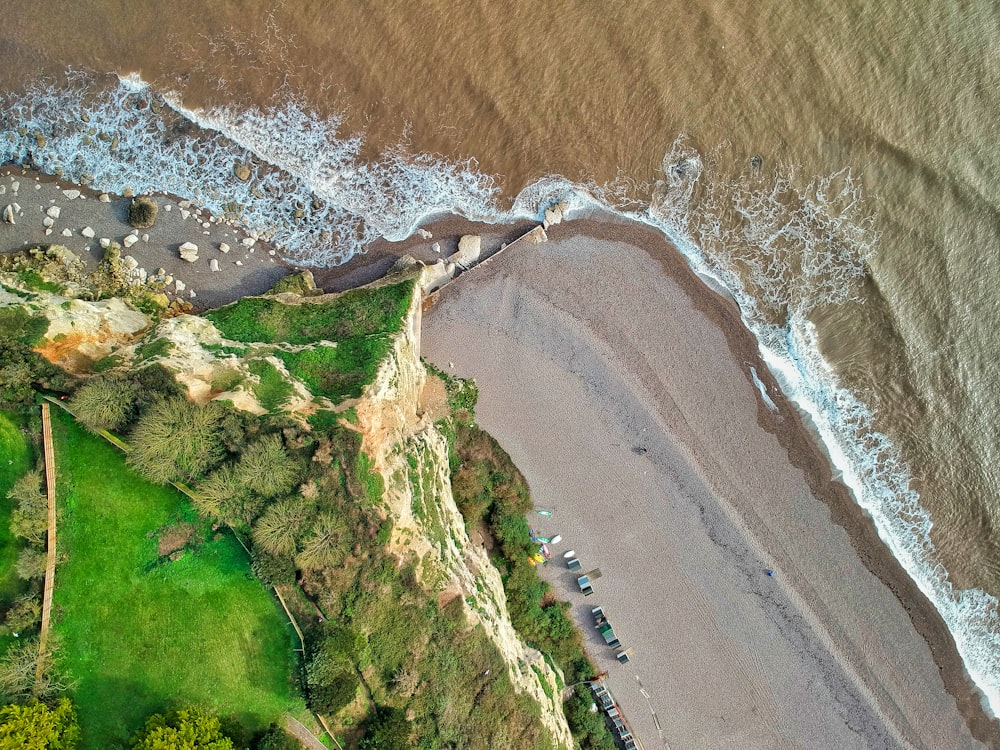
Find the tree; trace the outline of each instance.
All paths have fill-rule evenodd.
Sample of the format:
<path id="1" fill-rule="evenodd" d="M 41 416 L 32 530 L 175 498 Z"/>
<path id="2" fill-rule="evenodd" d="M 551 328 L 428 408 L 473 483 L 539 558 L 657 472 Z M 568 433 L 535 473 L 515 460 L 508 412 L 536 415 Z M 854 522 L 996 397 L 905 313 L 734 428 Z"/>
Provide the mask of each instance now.
<path id="1" fill-rule="evenodd" d="M 254 543 L 273 555 L 293 555 L 297 552 L 299 539 L 302 534 L 302 528 L 311 511 L 311 504 L 307 503 L 300 497 L 294 497 L 276 503 L 267 508 L 254 525 L 253 534 Z"/>
<path id="2" fill-rule="evenodd" d="M 102 429 L 117 430 L 126 426 L 134 416 L 138 394 L 138 384 L 131 378 L 118 374 L 95 376 L 78 390 L 71 401 L 71 407 L 79 420 L 88 430 L 95 431 Z"/>
<path id="3" fill-rule="evenodd" d="M 18 479 L 8 493 L 7 498 L 15 503 L 11 518 L 10 527 L 11 533 L 22 538 L 35 545 L 44 545 L 48 526 L 47 507 L 47 498 L 41 491 L 42 476 L 40 471 L 35 470 L 27 473 Z"/>
<path id="4" fill-rule="evenodd" d="M 48 699 L 65 690 L 66 686 L 55 672 L 53 654 L 57 646 L 51 633 L 49 640 L 50 649 L 43 653 L 39 654 L 39 643 L 37 638 L 23 638 L 9 646 L 0 659 L 0 699 L 8 701 L 22 701 L 29 698 Z M 37 667 L 41 664 L 40 673 Z"/>
<path id="5" fill-rule="evenodd" d="M 202 476 L 219 462 L 224 454 L 219 427 L 224 408 L 216 402 L 212 401 L 201 407 L 180 396 L 155 402 L 139 420 L 131 434 L 132 450 L 128 457 L 128 463 L 152 481 L 162 484 L 174 479 L 194 479 Z"/>
<path id="6" fill-rule="evenodd" d="M 0 750 L 74 750 L 79 739 L 79 731 L 74 708 L 67 698 L 61 698 L 53 709 L 36 699 L 25 705 L 8 705 L 0 708 Z"/>
<path id="7" fill-rule="evenodd" d="M 224 734 L 218 717 L 200 708 L 190 706 L 172 710 L 165 714 L 156 714 L 149 718 L 145 726 L 137 735 L 132 744 L 133 750 L 235 750 L 231 739 Z"/>
<path id="8" fill-rule="evenodd" d="M 245 449 L 240 457 L 238 468 L 245 484 L 249 490 L 266 498 L 272 498 L 288 492 L 294 486 L 299 475 L 300 466 L 286 453 L 279 435 L 270 434 L 252 443 Z"/>
<path id="9" fill-rule="evenodd" d="M 302 550 L 296 558 L 297 565 L 304 569 L 317 569 L 339 565 L 346 556 L 347 551 L 346 547 L 350 539 L 346 524 L 340 515 L 329 513 L 323 513 L 317 517 L 312 529 L 311 535 L 304 540 Z"/>
<path id="10" fill-rule="evenodd" d="M 16 599 L 5 615 L 5 625 L 12 633 L 19 633 L 38 624 L 41 616 L 41 603 L 37 596 L 29 593 Z"/>
<path id="11" fill-rule="evenodd" d="M 375 714 L 368 722 L 365 735 L 358 744 L 359 750 L 406 750 L 414 746 L 410 738 L 411 732 L 410 723 L 406 720 L 404 712 L 397 708 L 379 707 Z"/>
<path id="12" fill-rule="evenodd" d="M 38 548 L 29 546 L 22 549 L 19 554 L 16 564 L 16 573 L 19 578 L 26 580 L 30 580 L 44 577 L 47 560 L 47 556 L 45 552 Z"/>

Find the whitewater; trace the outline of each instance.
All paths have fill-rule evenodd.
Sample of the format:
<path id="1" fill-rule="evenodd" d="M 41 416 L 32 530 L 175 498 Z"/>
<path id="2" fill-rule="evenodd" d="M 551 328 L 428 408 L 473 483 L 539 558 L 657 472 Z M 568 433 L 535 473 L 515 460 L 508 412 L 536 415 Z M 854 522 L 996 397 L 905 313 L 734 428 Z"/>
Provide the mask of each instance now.
<path id="1" fill-rule="evenodd" d="M 654 227 L 679 248 L 696 274 L 736 299 L 743 321 L 757 339 L 761 357 L 787 396 L 808 419 L 857 503 L 869 514 L 882 540 L 940 613 L 953 636 L 968 673 L 982 691 L 994 716 L 1000 712 L 1000 622 L 997 599 L 979 589 L 958 590 L 952 585 L 931 541 L 932 521 L 911 485 L 911 473 L 896 445 L 875 427 L 875 415 L 861 398 L 840 386 L 831 366 L 823 359 L 810 315 L 820 306 L 853 303 L 878 239 L 875 217 L 867 211 L 858 181 L 848 169 L 802 182 L 786 167 L 766 174 L 754 160 L 738 175 L 724 178 L 718 164 L 678 138 L 663 159 L 663 179 L 650 186 L 580 184 L 551 175 L 522 189 L 509 208 L 503 208 L 497 180 L 479 171 L 475 160 L 455 162 L 397 147 L 372 163 L 361 160 L 362 137 L 342 135 L 339 117 L 319 118 L 294 99 L 285 96 L 268 109 L 192 111 L 171 93 L 155 92 L 136 75 L 103 82 L 92 75 L 71 71 L 63 84 L 37 85 L 24 96 L 0 95 L 0 162 L 26 165 L 110 193 L 167 193 L 188 199 L 272 242 L 287 261 L 302 266 L 326 267 L 345 263 L 375 239 L 403 240 L 431 216 L 446 213 L 497 224 L 526 219 L 539 220 L 547 207 L 561 200 L 570 214 L 597 209 Z M 252 172 L 248 181 L 237 178 L 233 165 L 245 165 Z"/>

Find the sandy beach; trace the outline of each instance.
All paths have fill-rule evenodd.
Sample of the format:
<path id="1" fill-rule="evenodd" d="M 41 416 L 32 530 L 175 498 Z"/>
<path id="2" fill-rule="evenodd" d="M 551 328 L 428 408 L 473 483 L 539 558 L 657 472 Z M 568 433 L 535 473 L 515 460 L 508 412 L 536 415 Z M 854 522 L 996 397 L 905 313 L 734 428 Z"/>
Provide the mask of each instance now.
<path id="1" fill-rule="evenodd" d="M 544 574 L 567 601 L 595 659 L 645 748 L 956 748 L 999 747 L 997 722 L 985 715 L 942 621 L 888 552 L 841 484 L 831 481 L 828 463 L 762 364 L 731 303 L 706 290 L 664 241 L 638 227 L 576 221 L 550 229 L 548 244 L 518 247 L 446 287 L 423 321 L 423 356 L 450 372 L 479 381 L 479 423 L 497 437 L 529 480 L 536 506 L 553 514 L 531 518 L 540 533 L 563 536 Z M 590 609 L 602 606 L 634 661 L 620 666 L 594 628 Z M 593 597 L 582 597 L 560 558 L 572 547 L 587 569 L 601 568 Z M 775 407 L 763 401 L 750 373 L 754 367 Z"/>

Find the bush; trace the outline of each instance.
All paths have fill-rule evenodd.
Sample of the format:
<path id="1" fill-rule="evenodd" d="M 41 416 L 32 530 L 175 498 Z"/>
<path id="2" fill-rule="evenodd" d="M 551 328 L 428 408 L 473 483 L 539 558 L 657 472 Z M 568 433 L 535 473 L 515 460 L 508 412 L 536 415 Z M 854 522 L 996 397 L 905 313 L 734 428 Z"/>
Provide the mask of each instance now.
<path id="1" fill-rule="evenodd" d="M 404 712 L 396 708 L 380 707 L 369 721 L 365 728 L 365 735 L 358 744 L 359 750 L 408 750 L 414 746 L 411 740 L 411 727 L 405 716 Z"/>
<path id="2" fill-rule="evenodd" d="M 257 578 L 267 586 L 280 586 L 294 583 L 296 579 L 296 568 L 293 560 L 289 557 L 281 555 L 273 555 L 255 546 L 251 551 L 251 568 Z"/>
<path id="3" fill-rule="evenodd" d="M 131 433 L 132 449 L 128 457 L 128 463 L 153 482 L 162 484 L 175 479 L 191 480 L 202 476 L 219 463 L 224 454 L 221 438 L 220 423 L 224 415 L 224 408 L 215 401 L 200 407 L 181 396 L 154 403 L 142 416 Z"/>
<path id="4" fill-rule="evenodd" d="M 53 709 L 35 699 L 26 705 L 11 705 L 0 707 L 0 748 L 22 748 L 44 750 L 72 750 L 76 747 L 80 734 L 74 708 L 67 698 L 61 698 Z"/>
<path id="5" fill-rule="evenodd" d="M 157 714 L 148 719 L 145 727 L 137 734 L 132 746 L 134 750 L 233 750 L 233 742 L 223 734 L 220 720 L 215 716 L 197 707 L 186 707 L 173 710 L 165 714 Z"/>
<path id="6" fill-rule="evenodd" d="M 272 723 L 268 729 L 260 736 L 255 740 L 252 746 L 254 750 L 301 750 L 302 746 L 300 742 L 291 736 L 282 728 L 277 725 Z"/>
<path id="7" fill-rule="evenodd" d="M 47 509 L 47 496 L 41 492 L 42 475 L 40 471 L 31 471 L 19 478 L 8 493 L 7 498 L 16 504 L 11 515 L 10 527 L 11 533 L 35 545 L 44 545 L 48 526 Z"/>
<path id="8" fill-rule="evenodd" d="M 18 598 L 6 613 L 4 622 L 7 628 L 13 633 L 19 633 L 35 626 L 40 622 L 41 614 L 41 603 L 37 596 L 28 594 Z"/>
<path id="9" fill-rule="evenodd" d="M 152 198 L 145 196 L 140 196 L 133 199 L 129 206 L 128 218 L 131 225 L 136 228 L 149 228 L 153 226 L 156 220 L 158 213 L 158 206 Z"/>
<path id="10" fill-rule="evenodd" d="M 138 384 L 129 377 L 115 374 L 95 376 L 78 390 L 71 401 L 71 407 L 79 420 L 86 428 L 94 432 L 102 429 L 109 430 L 118 430 L 126 426 L 134 417 L 139 392 Z"/>
<path id="11" fill-rule="evenodd" d="M 16 573 L 19 578 L 26 580 L 30 580 L 44 577 L 47 559 L 46 553 L 40 549 L 35 547 L 25 547 L 20 552 L 16 564 Z"/>

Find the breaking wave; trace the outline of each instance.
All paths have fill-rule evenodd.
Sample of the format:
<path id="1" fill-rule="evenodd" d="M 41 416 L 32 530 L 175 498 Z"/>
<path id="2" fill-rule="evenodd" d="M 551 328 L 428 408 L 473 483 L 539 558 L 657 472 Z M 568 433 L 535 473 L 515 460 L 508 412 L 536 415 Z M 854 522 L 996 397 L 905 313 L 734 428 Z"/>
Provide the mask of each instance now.
<path id="1" fill-rule="evenodd" d="M 265 110 L 216 109 L 196 112 L 185 109 L 177 97 L 156 93 L 138 78 L 119 79 L 101 89 L 90 75 L 70 72 L 66 84 L 39 85 L 26 96 L 0 98 L 0 162 L 15 161 L 109 192 L 165 192 L 185 197 L 273 242 L 285 258 L 302 265 L 327 266 L 345 262 L 376 238 L 404 239 L 428 216 L 445 211 L 493 223 L 539 217 L 546 207 L 561 200 L 569 209 L 601 208 L 660 229 L 681 250 L 697 273 L 727 289 L 737 301 L 765 361 L 788 397 L 809 415 L 857 502 L 870 514 L 884 542 L 942 614 L 970 674 L 986 696 L 994 713 L 1000 712 L 1000 622 L 995 598 L 979 590 L 955 590 L 930 540 L 931 520 L 910 484 L 910 472 L 897 448 L 875 426 L 872 410 L 843 387 L 821 354 L 809 315 L 819 307 L 855 300 L 877 240 L 874 218 L 865 208 L 858 180 L 847 170 L 801 183 L 788 168 L 765 172 L 756 157 L 741 171 L 724 178 L 719 157 L 706 158 L 681 137 L 663 159 L 664 178 L 650 187 L 620 181 L 607 185 L 581 185 L 553 175 L 526 187 L 507 210 L 500 207 L 499 186 L 472 161 L 458 162 L 396 148 L 372 163 L 361 161 L 361 137 L 342 135 L 338 117 L 319 118 L 294 99 Z"/>

